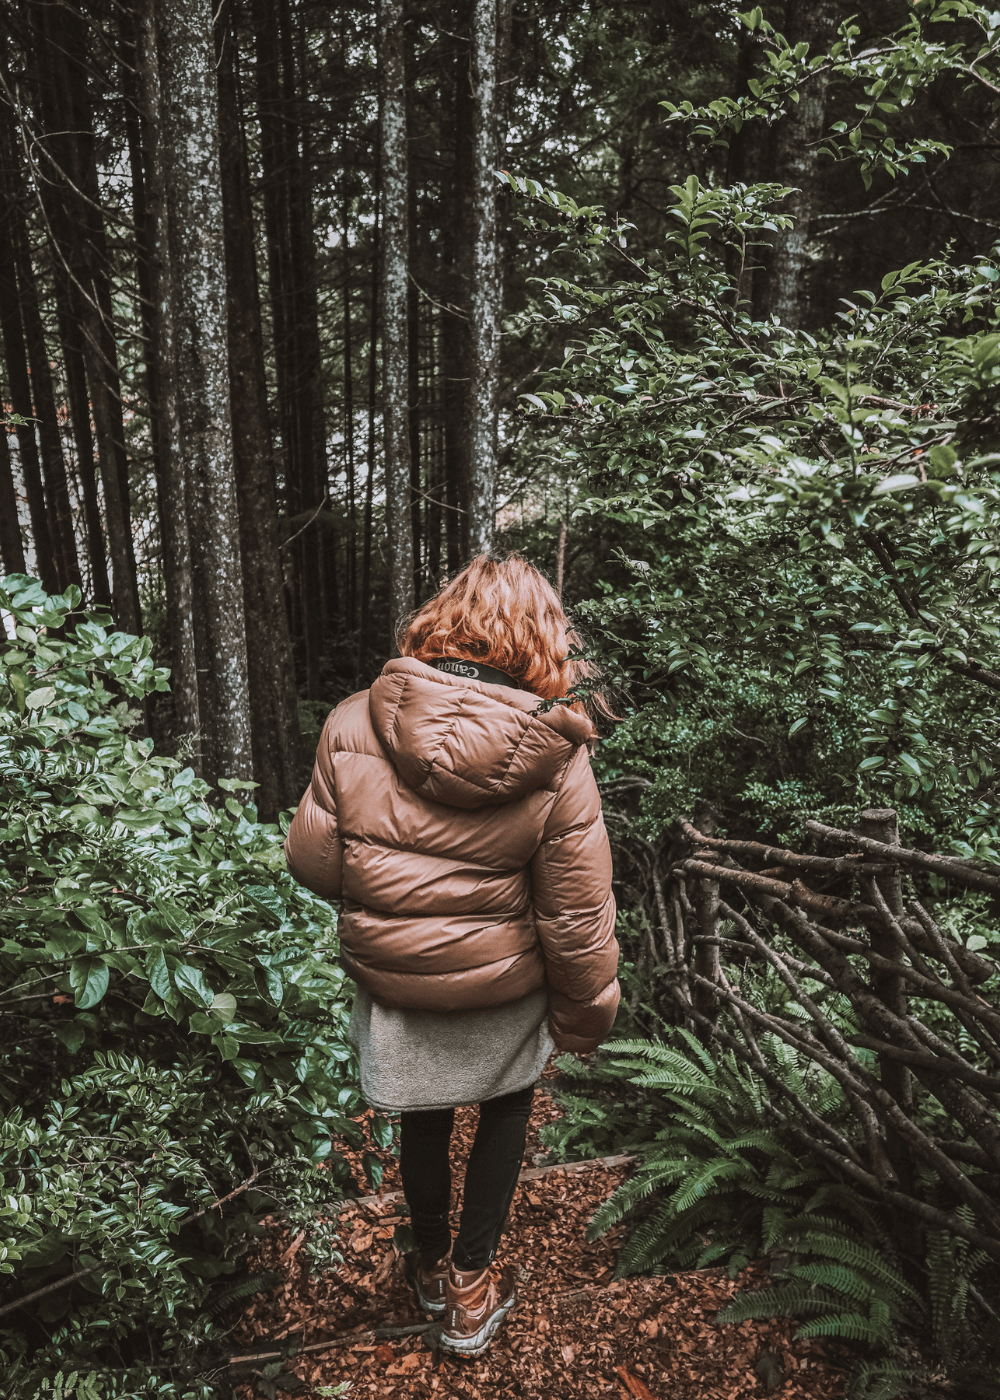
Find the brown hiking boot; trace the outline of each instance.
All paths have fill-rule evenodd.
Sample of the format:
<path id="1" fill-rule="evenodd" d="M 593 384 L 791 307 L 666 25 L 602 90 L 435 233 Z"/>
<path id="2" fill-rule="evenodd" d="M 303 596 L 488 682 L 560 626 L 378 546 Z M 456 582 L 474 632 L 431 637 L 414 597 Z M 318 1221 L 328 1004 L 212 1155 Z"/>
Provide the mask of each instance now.
<path id="1" fill-rule="evenodd" d="M 475 1357 L 483 1353 L 518 1299 L 513 1267 L 501 1267 L 494 1263 L 481 1270 L 459 1271 L 452 1265 L 448 1276 L 446 1290 L 446 1316 L 440 1340 L 441 1349 L 456 1355 Z"/>
<path id="2" fill-rule="evenodd" d="M 423 1265 L 419 1249 L 409 1252 L 404 1257 L 405 1272 L 419 1309 L 424 1312 L 440 1316 L 446 1309 L 446 1285 L 450 1269 L 451 1253 L 450 1248 L 448 1253 L 431 1266 Z"/>

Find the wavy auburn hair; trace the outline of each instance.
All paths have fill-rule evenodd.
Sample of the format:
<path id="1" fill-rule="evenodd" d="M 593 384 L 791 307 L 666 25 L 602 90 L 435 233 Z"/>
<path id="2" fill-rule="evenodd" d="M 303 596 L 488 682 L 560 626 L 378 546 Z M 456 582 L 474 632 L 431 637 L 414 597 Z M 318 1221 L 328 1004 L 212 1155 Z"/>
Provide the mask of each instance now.
<path id="1" fill-rule="evenodd" d="M 476 557 L 456 577 L 403 623 L 396 639 L 400 653 L 428 663 L 443 657 L 479 661 L 506 673 L 523 688 L 549 701 L 567 696 L 574 687 L 585 682 L 590 690 L 600 678 L 593 664 L 568 655 L 581 644 L 564 611 L 557 594 L 537 568 L 515 552 L 501 558 L 486 553 Z M 588 701 L 573 705 L 610 714 L 603 697 L 593 693 Z"/>

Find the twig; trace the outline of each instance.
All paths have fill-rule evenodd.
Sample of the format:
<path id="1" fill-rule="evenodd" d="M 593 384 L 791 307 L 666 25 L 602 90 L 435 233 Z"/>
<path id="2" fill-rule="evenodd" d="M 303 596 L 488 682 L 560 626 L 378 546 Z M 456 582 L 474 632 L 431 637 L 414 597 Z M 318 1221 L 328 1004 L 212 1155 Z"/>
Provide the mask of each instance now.
<path id="1" fill-rule="evenodd" d="M 853 845 L 869 853 L 910 867 L 928 870 L 955 880 L 970 887 L 1000 895 L 1000 877 L 987 873 L 959 858 L 942 856 L 885 844 L 847 831 L 827 826 L 815 820 L 806 820 L 804 829 L 837 845 Z"/>

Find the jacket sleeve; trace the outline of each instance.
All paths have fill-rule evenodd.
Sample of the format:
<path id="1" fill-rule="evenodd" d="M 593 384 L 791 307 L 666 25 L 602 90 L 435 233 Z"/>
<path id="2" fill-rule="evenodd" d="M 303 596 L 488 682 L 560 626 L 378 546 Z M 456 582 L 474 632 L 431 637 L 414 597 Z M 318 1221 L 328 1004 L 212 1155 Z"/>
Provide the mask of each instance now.
<path id="1" fill-rule="evenodd" d="M 546 962 L 550 1028 L 558 1049 L 586 1053 L 598 1047 L 613 1025 L 620 996 L 617 975 L 619 949 L 614 933 L 616 909 L 611 887 L 612 872 L 611 855 L 598 792 L 586 748 L 582 746 L 571 761 L 548 818 L 541 842 L 530 864 L 537 930 Z"/>
<path id="2" fill-rule="evenodd" d="M 335 795 L 335 777 L 332 756 L 332 733 L 335 711 L 328 719 L 320 737 L 311 782 L 300 802 L 284 844 L 288 868 L 298 881 L 320 896 L 332 900 L 339 899 L 342 893 L 343 847 L 338 832 Z"/>

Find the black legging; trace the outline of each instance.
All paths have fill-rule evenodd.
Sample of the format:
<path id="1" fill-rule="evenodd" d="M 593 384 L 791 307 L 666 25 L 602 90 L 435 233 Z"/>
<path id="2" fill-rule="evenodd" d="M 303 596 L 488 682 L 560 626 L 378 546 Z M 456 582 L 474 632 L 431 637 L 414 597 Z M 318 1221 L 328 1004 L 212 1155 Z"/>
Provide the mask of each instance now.
<path id="1" fill-rule="evenodd" d="M 479 1107 L 479 1119 L 466 1171 L 460 1223 L 452 1257 L 456 1268 L 466 1270 L 482 1269 L 493 1259 L 501 1237 L 520 1172 L 534 1087 L 528 1088 L 483 1102 Z M 448 1150 L 454 1121 L 454 1108 L 432 1110 L 404 1112 L 401 1116 L 400 1171 L 416 1240 L 424 1262 L 430 1265 L 445 1255 L 451 1242 L 449 1214 L 451 1180 Z"/>

